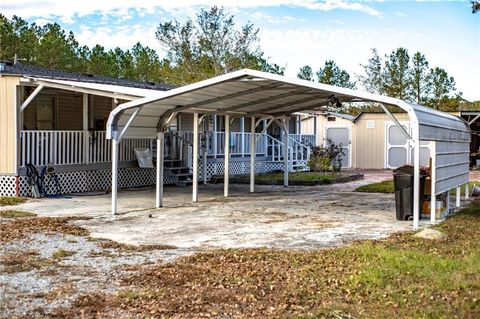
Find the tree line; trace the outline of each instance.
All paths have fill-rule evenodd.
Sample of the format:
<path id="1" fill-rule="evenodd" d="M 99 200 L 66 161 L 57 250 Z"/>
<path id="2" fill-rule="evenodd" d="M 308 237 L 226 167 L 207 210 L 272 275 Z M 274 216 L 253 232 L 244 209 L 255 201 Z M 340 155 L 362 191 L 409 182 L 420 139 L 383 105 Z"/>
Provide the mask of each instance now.
<path id="1" fill-rule="evenodd" d="M 227 14 L 223 8 L 213 7 L 208 10 L 202 9 L 194 20 L 190 19 L 182 23 L 175 20 L 159 23 L 155 36 L 166 53 L 166 57 L 161 59 L 155 50 L 138 42 L 129 51 L 120 48 L 108 49 L 98 44 L 92 47 L 79 44 L 73 32 L 65 32 L 58 23 L 48 23 L 43 26 L 28 22 L 17 16 L 8 19 L 0 13 L 0 60 L 12 60 L 16 55 L 21 63 L 53 69 L 58 69 L 75 72 L 82 72 L 141 81 L 159 82 L 177 85 L 187 84 L 239 69 L 248 68 L 281 74 L 283 74 L 284 68 L 269 62 L 259 47 L 258 30 L 250 23 L 237 27 L 233 15 Z"/>
<path id="2" fill-rule="evenodd" d="M 420 52 L 415 52 L 411 58 L 407 49 L 400 47 L 393 51 L 382 59 L 375 48 L 371 50 L 372 55 L 363 67 L 364 73 L 357 76 L 358 81 L 367 92 L 382 94 L 435 108 L 439 108 L 447 102 L 461 99 L 461 93 L 456 91 L 455 80 L 443 68 L 437 67 L 430 68 L 425 55 Z M 349 88 L 356 88 L 357 82 L 353 82 L 348 72 L 342 69 L 332 60 L 327 60 L 314 76 L 312 68 L 308 65 L 300 68 L 297 77 L 303 79 Z"/>
<path id="3" fill-rule="evenodd" d="M 73 32 L 66 32 L 58 23 L 48 23 L 43 26 L 28 22 L 16 16 L 9 19 L 0 13 L 0 60 L 12 60 L 15 56 L 22 63 L 41 67 L 149 82 L 158 82 L 176 85 L 183 85 L 244 68 L 254 69 L 279 74 L 284 74 L 284 67 L 271 63 L 259 46 L 258 30 L 251 22 L 238 27 L 234 20 L 234 16 L 227 13 L 223 8 L 213 7 L 207 10 L 202 8 L 195 18 L 181 22 L 174 20 L 159 23 L 155 35 L 165 53 L 165 57 L 161 59 L 155 50 L 139 43 L 127 50 L 119 48 L 107 49 L 98 44 L 92 47 L 79 44 Z M 441 67 L 430 67 L 425 55 L 416 51 L 411 57 L 405 48 L 399 48 L 381 58 L 376 49 L 372 49 L 372 55 L 363 67 L 364 73 L 356 76 L 356 82 L 346 70 L 340 68 L 334 60 L 328 60 L 315 72 L 308 64 L 300 69 L 297 76 L 302 79 L 353 89 L 360 85 L 369 92 L 382 94 L 449 111 L 457 109 L 466 103 L 456 89 L 454 79 Z M 356 113 L 360 108 L 348 106 L 343 111 Z M 373 109 L 371 105 L 362 105 L 360 110 Z"/>

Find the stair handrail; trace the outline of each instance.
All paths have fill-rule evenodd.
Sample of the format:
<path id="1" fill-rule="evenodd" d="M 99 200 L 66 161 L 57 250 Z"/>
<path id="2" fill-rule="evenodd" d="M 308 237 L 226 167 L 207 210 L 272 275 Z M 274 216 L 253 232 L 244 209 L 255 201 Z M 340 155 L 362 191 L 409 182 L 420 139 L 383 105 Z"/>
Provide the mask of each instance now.
<path id="1" fill-rule="evenodd" d="M 289 141 L 293 141 L 292 146 L 295 145 L 295 148 L 296 152 L 292 152 L 291 155 L 296 154 L 296 157 L 298 157 L 294 160 L 302 160 L 300 161 L 307 160 L 307 162 L 310 158 L 311 154 L 311 150 L 310 146 L 304 144 L 294 138 L 289 135 Z M 304 152 L 302 151 L 298 151 L 298 148 L 302 149 L 302 148 L 306 151 L 305 158 L 304 157 Z M 300 159 L 299 157 L 300 154 Z"/>
<path id="2" fill-rule="evenodd" d="M 280 161 L 280 157 L 282 156 L 282 149 L 284 148 L 285 144 L 285 143 L 278 139 L 274 137 L 267 133 L 265 133 L 265 135 L 267 138 L 267 143 L 266 147 L 267 147 L 266 151 L 268 152 L 268 144 L 269 146 L 268 140 L 269 140 L 274 143 L 271 144 L 272 148 L 272 152 L 271 157 L 272 162 Z M 278 154 L 275 156 L 274 148 L 277 147 Z"/>
<path id="3" fill-rule="evenodd" d="M 200 153 L 204 153 L 202 155 L 203 166 L 202 164 L 202 174 L 203 184 L 205 184 L 206 186 L 207 180 L 207 156 L 208 152 L 206 148 L 199 145 L 199 147 Z M 181 141 L 188 145 L 189 145 L 193 148 L 193 143 L 176 132 L 167 132 L 167 135 L 169 135 L 179 139 Z M 180 159 L 184 162 L 183 153 L 181 153 L 181 157 Z M 187 163 L 187 166 L 190 167 L 189 163 Z M 181 152 L 184 150 L 182 148 Z"/>

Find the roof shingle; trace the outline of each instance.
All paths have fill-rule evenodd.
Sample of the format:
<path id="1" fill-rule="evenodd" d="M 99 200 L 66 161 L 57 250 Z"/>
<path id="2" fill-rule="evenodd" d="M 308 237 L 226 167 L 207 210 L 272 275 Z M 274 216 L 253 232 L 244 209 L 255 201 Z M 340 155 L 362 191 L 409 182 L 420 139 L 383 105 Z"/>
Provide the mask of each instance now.
<path id="1" fill-rule="evenodd" d="M 10 62 L 0 62 L 0 75 L 14 75 L 36 77 L 61 80 L 66 80 L 93 83 L 114 85 L 137 88 L 164 91 L 166 91 L 176 87 L 170 85 L 157 83 L 136 81 L 119 78 L 113 78 L 107 77 L 84 73 L 76 73 L 31 66 L 18 63 L 14 64 Z"/>

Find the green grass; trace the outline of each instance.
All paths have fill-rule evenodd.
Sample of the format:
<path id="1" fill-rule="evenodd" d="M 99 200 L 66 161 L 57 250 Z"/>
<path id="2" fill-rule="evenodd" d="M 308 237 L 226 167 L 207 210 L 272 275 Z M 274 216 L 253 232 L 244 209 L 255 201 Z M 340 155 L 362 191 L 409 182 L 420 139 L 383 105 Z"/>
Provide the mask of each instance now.
<path id="1" fill-rule="evenodd" d="M 55 259 L 63 259 L 63 258 L 71 256 L 75 254 L 75 252 L 73 251 L 66 250 L 62 248 L 60 248 L 52 254 L 52 257 Z"/>
<path id="2" fill-rule="evenodd" d="M 384 181 L 371 184 L 361 186 L 355 189 L 355 192 L 377 193 L 394 193 L 394 187 L 393 180 L 388 180 Z"/>
<path id="3" fill-rule="evenodd" d="M 0 197 L 0 206 L 8 206 L 15 205 L 26 202 L 27 200 L 26 198 L 22 197 Z"/>
<path id="4" fill-rule="evenodd" d="M 0 211 L 0 217 L 5 218 L 16 218 L 33 217 L 37 215 L 35 214 L 30 212 L 14 210 L 7 210 L 3 211 Z"/>
<path id="5" fill-rule="evenodd" d="M 469 184 L 469 189 L 470 195 L 475 184 L 480 187 L 480 181 L 470 181 Z M 461 196 L 464 196 L 465 194 L 465 186 L 462 186 L 461 189 Z M 452 189 L 450 192 L 451 195 L 456 195 L 456 189 Z"/>
<path id="6" fill-rule="evenodd" d="M 320 180 L 328 182 L 337 177 L 341 177 L 342 175 L 341 173 L 325 172 L 293 172 L 289 174 L 289 181 L 315 181 Z M 262 174 L 255 178 L 258 180 L 283 180 L 284 176 L 283 173 L 272 173 L 270 174 Z"/>
<path id="7" fill-rule="evenodd" d="M 393 180 L 387 180 L 385 181 L 379 182 L 366 185 L 358 187 L 358 188 L 354 190 L 357 192 L 376 193 L 394 193 L 394 187 Z M 474 184 L 480 186 L 480 181 L 472 181 L 470 182 L 469 183 L 469 191 L 471 192 Z M 465 188 L 463 185 L 461 188 L 461 195 L 464 196 L 465 192 Z M 451 195 L 455 195 L 457 189 L 453 189 L 450 191 Z"/>

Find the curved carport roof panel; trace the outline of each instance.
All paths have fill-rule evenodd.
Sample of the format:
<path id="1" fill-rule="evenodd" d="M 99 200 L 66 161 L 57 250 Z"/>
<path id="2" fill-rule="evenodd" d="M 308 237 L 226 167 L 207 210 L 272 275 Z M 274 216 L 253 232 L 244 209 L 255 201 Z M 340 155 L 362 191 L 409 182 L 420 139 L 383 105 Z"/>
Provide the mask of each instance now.
<path id="1" fill-rule="evenodd" d="M 110 139 L 113 131 L 121 131 L 126 123 L 130 120 L 130 124 L 123 137 L 140 136 L 155 137 L 162 116 L 166 116 L 173 112 L 191 112 L 219 114 L 227 114 L 235 116 L 277 117 L 303 111 L 313 110 L 326 105 L 332 101 L 332 96 L 342 102 L 368 101 L 396 105 L 408 111 L 398 99 L 297 79 L 248 69 L 245 69 L 160 93 L 152 97 L 146 97 L 120 105 L 111 112 L 107 126 L 107 135 Z M 133 119 L 129 119 L 138 107 L 141 108 Z M 147 117 L 156 117 L 157 121 L 152 119 Z"/>
<path id="2" fill-rule="evenodd" d="M 418 228 L 420 191 L 419 181 L 420 163 L 419 165 L 420 141 L 431 141 L 437 144 L 436 148 L 442 149 L 442 172 L 434 167 L 434 171 L 442 175 L 442 184 L 437 184 L 441 190 L 468 182 L 468 167 L 465 163 L 466 150 L 470 141 L 470 131 L 466 122 L 459 118 L 449 114 L 393 98 L 339 87 L 252 70 L 245 69 L 220 76 L 142 98 L 119 105 L 110 114 L 107 126 L 107 137 L 118 141 L 125 137 L 136 137 L 141 136 L 155 138 L 158 132 L 163 130 L 169 119 L 177 112 L 186 112 L 208 114 L 221 114 L 239 117 L 253 116 L 267 118 L 277 118 L 297 112 L 311 111 L 337 101 L 342 102 L 378 102 L 383 109 L 398 126 L 402 128 L 394 116 L 387 109 L 385 105 L 397 106 L 407 112 L 411 121 L 412 133 L 400 129 L 406 137 L 413 142 L 415 174 L 414 183 L 415 198 L 414 203 L 414 228 Z M 449 148 L 459 149 L 465 155 L 459 156 Z M 112 187 L 112 200 L 117 194 Z M 162 170 L 157 166 L 157 173 Z"/>

